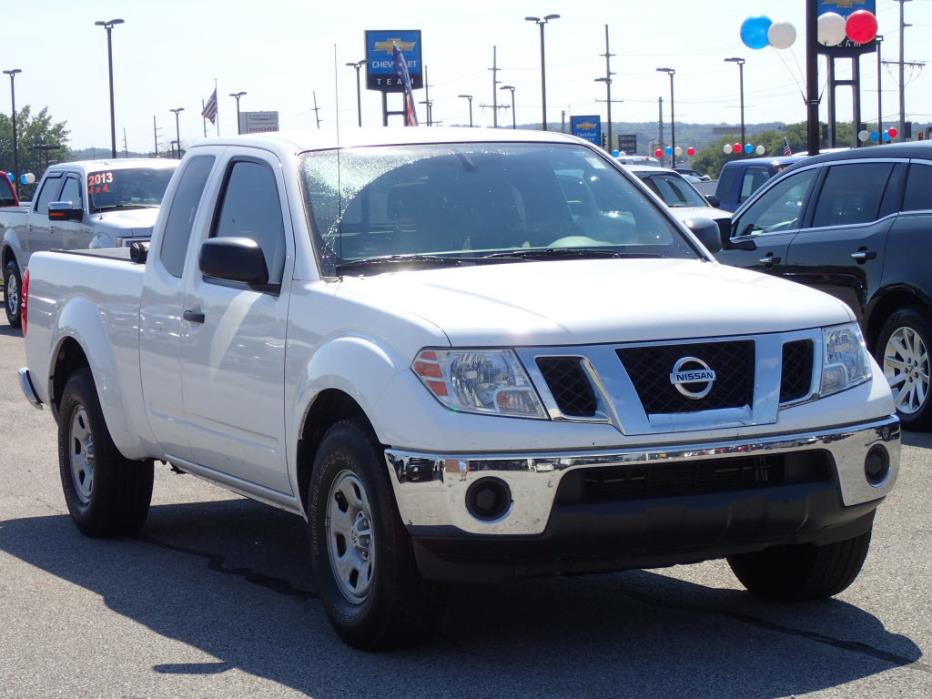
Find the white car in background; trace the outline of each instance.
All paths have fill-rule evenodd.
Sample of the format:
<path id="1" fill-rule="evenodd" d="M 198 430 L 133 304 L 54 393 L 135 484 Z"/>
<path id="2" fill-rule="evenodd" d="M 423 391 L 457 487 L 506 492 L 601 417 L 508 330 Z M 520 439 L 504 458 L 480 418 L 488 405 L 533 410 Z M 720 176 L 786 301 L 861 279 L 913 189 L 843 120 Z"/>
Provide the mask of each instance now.
<path id="1" fill-rule="evenodd" d="M 714 198 L 707 199 L 681 174 L 671 169 L 641 165 L 630 165 L 626 168 L 638 178 L 667 205 L 676 218 L 685 223 L 700 218 L 710 219 L 716 223 L 723 234 L 730 234 L 731 213 L 716 207 Z"/>

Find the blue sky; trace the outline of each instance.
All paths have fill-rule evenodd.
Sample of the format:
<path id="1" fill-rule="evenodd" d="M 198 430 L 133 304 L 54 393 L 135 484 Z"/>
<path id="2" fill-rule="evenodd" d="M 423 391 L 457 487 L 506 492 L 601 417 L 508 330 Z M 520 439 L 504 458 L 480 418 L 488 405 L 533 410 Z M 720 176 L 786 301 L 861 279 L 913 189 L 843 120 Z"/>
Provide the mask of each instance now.
<path id="1" fill-rule="evenodd" d="M 364 29 L 421 28 L 425 61 L 428 66 L 435 119 L 447 124 L 466 122 L 466 103 L 457 94 L 474 94 L 477 124 L 491 124 L 491 111 L 477 106 L 491 101 L 492 46 L 497 44 L 502 83 L 516 85 L 517 122 L 540 120 L 539 33 L 524 17 L 558 12 L 562 17 L 547 27 L 548 110 L 550 123 L 559 123 L 560 112 L 588 114 L 603 112 L 604 87 L 593 80 L 604 73 L 604 24 L 609 24 L 612 41 L 615 98 L 626 100 L 612 106 L 615 121 L 644 121 L 657 119 L 657 97 L 668 95 L 668 78 L 654 70 L 664 65 L 676 68 L 677 120 L 697 122 L 738 121 L 738 69 L 722 60 L 733 55 L 746 57 L 747 121 L 803 121 L 805 114 L 800 92 L 804 0 L 719 0 L 703 3 L 681 0 L 595 2 L 482 0 L 459 3 L 413 0 L 404 3 L 210 0 L 50 0 L 18 4 L 14 14 L 4 18 L 0 35 L 0 67 L 24 69 L 17 79 L 17 103 L 49 107 L 55 118 L 69 121 L 73 146 L 109 145 L 109 122 L 105 31 L 93 21 L 121 17 L 127 22 L 113 30 L 118 141 L 125 127 L 130 150 L 151 150 L 153 141 L 153 115 L 157 117 L 163 146 L 175 133 L 170 107 L 186 107 L 180 119 L 183 143 L 202 137 L 201 103 L 219 83 L 221 133 L 235 132 L 234 103 L 227 93 L 244 90 L 243 110 L 279 110 L 283 129 L 313 127 L 312 91 L 316 89 L 324 128 L 356 126 L 355 73 L 343 64 L 363 58 Z M 801 36 L 790 51 L 746 49 L 737 35 L 742 20 L 753 13 L 794 22 Z M 932 0 L 914 0 L 907 4 L 906 60 L 932 60 Z M 909 77 L 907 111 L 917 121 L 932 122 L 932 66 Z M 898 6 L 894 0 L 877 0 L 885 58 L 896 59 Z M 862 61 L 864 117 L 876 118 L 876 63 L 872 55 Z M 898 112 L 895 69 L 884 69 L 884 118 L 893 121 Z M 363 118 L 366 125 L 380 124 L 379 93 L 363 91 Z M 839 90 L 839 118 L 850 118 L 850 91 Z M 0 111 L 9 112 L 8 86 L 0 89 Z M 337 52 L 337 86 L 334 77 L 334 44 Z M 847 75 L 848 67 L 839 67 L 839 78 Z"/>

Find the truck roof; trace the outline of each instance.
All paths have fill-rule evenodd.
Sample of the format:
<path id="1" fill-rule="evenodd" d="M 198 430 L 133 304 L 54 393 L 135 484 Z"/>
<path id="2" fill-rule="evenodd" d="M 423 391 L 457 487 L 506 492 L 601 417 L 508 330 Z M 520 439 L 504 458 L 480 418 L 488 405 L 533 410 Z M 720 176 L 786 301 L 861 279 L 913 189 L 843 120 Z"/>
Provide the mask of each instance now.
<path id="1" fill-rule="evenodd" d="M 161 158 L 120 158 L 116 159 L 103 159 L 76 161 L 49 165 L 48 172 L 67 171 L 79 171 L 84 174 L 101 170 L 117 170 L 144 167 L 158 169 L 176 168 L 179 162 L 177 159 Z"/>

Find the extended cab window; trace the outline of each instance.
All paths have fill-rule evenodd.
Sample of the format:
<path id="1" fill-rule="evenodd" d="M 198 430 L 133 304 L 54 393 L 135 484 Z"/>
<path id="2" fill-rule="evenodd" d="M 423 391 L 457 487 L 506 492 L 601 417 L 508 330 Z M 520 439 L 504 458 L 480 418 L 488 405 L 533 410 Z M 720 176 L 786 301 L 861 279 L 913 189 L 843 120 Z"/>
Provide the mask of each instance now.
<path id="1" fill-rule="evenodd" d="M 736 229 L 739 236 L 781 232 L 799 228 L 800 222 L 810 190 L 818 172 L 815 168 L 792 175 L 777 183 L 767 191 L 755 202 L 748 209 L 738 220 Z"/>
<path id="2" fill-rule="evenodd" d="M 910 168 L 907 183 L 903 211 L 932 211 L 932 166 L 913 163 Z"/>
<path id="3" fill-rule="evenodd" d="M 65 181 L 64 187 L 61 192 L 59 201 L 70 202 L 74 208 L 83 208 L 83 200 L 80 182 L 77 177 L 69 176 Z"/>
<path id="4" fill-rule="evenodd" d="M 767 169 L 759 167 L 750 167 L 743 177 L 741 190 L 739 198 L 739 203 L 743 203 L 767 181 L 771 176 Z"/>
<path id="5" fill-rule="evenodd" d="M 178 278 L 182 276 L 186 254 L 194 220 L 211 170 L 216 159 L 212 156 L 199 156 L 190 159 L 180 177 L 166 222 L 159 255 L 162 262 L 168 272 Z"/>
<path id="6" fill-rule="evenodd" d="M 49 203 L 59 201 L 59 195 L 61 191 L 63 183 L 61 174 L 57 174 L 47 177 L 36 202 L 35 213 L 47 215 Z"/>
<path id="7" fill-rule="evenodd" d="M 224 191 L 219 215 L 216 219 L 213 236 L 218 237 L 242 237 L 254 239 L 263 250 L 268 268 L 270 284 L 281 284 L 285 260 L 285 234 L 280 201 L 274 173 L 268 166 L 252 161 L 235 161 L 229 173 Z"/>
<path id="8" fill-rule="evenodd" d="M 857 164 L 832 166 L 829 170 L 820 194 L 812 224 L 813 228 L 852 225 L 871 222 L 877 219 L 881 201 L 893 168 L 892 163 L 863 163 Z"/>

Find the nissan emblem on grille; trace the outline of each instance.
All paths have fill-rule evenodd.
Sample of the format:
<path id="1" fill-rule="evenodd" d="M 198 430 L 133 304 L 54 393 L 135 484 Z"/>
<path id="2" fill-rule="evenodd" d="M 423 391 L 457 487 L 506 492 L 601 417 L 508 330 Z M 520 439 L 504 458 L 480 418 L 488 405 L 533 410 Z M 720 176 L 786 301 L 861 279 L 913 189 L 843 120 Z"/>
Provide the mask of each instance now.
<path id="1" fill-rule="evenodd" d="M 704 360 L 694 357 L 681 357 L 674 365 L 670 377 L 670 382 L 681 395 L 693 400 L 700 400 L 706 397 L 712 390 L 716 377 L 716 373 Z"/>

